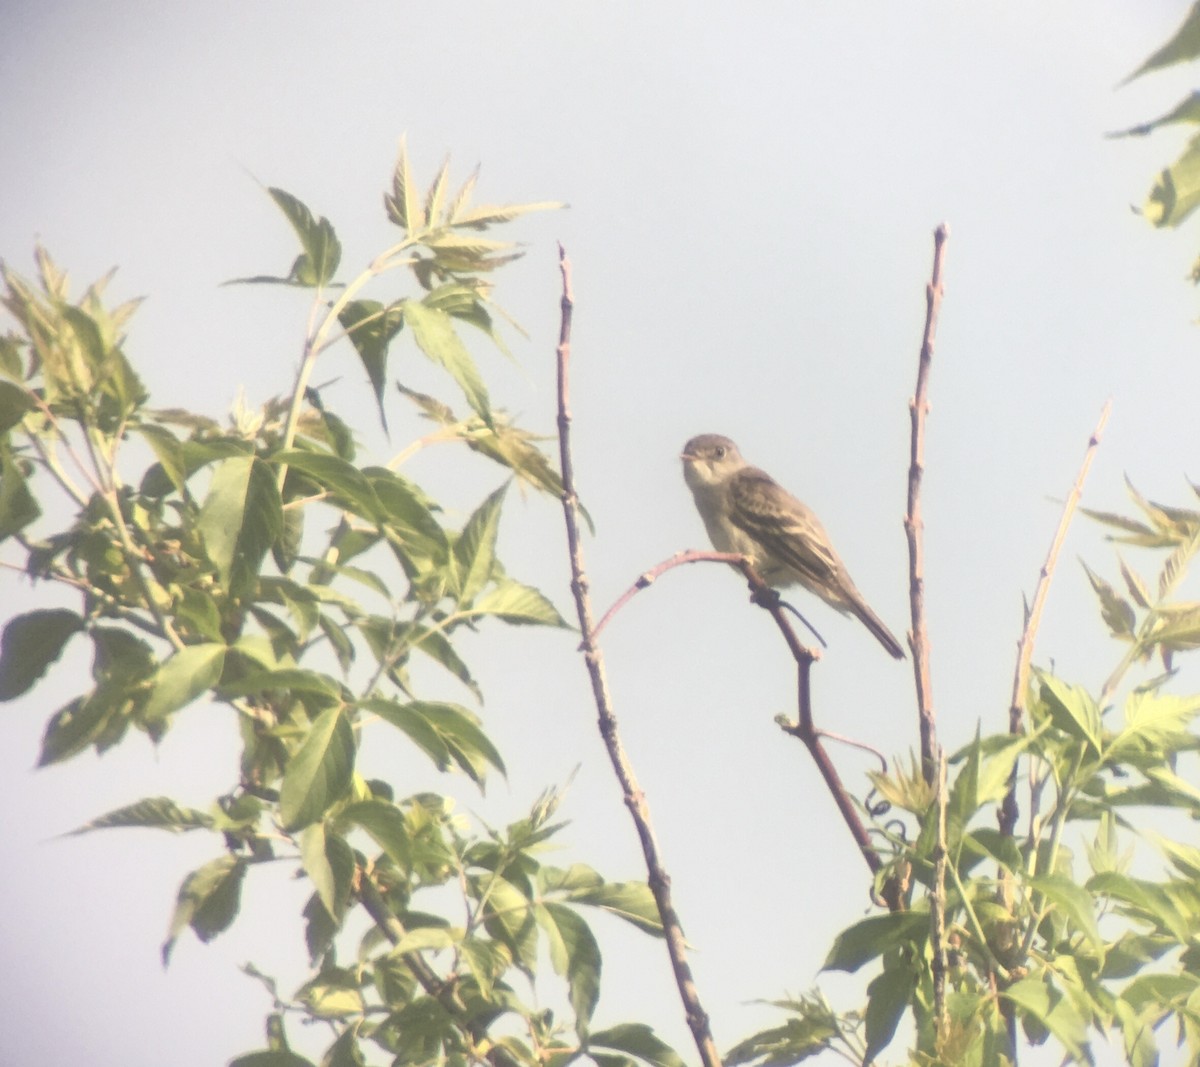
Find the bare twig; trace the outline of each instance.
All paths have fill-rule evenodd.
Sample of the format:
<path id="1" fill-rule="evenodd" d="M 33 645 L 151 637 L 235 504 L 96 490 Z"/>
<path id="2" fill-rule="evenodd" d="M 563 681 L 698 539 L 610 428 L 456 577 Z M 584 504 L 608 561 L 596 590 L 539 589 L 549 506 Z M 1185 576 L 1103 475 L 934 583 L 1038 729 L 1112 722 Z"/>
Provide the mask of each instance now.
<path id="1" fill-rule="evenodd" d="M 579 531 L 579 504 L 575 488 L 570 440 L 569 379 L 570 341 L 573 308 L 570 263 L 561 244 L 559 248 L 562 285 L 560 340 L 557 349 L 558 393 L 558 419 L 563 505 L 572 576 L 572 588 L 583 640 L 582 648 L 599 717 L 600 731 L 638 834 L 648 872 L 648 884 L 654 896 L 664 930 L 664 935 L 688 1023 L 704 1067 L 720 1067 L 721 1060 L 686 957 L 685 942 L 680 921 L 672 900 L 669 878 L 662 864 L 650 820 L 648 806 L 621 743 L 607 685 L 603 657 L 596 641 Z"/>
<path id="2" fill-rule="evenodd" d="M 1041 570 L 1032 601 L 1026 613 L 1025 623 L 1018 645 L 1018 656 L 1009 713 L 1009 732 L 1014 735 L 1021 733 L 1024 727 L 1025 702 L 1034 643 L 1059 555 L 1068 529 L 1082 495 L 1082 490 L 1111 411 L 1111 399 L 1105 405 L 1088 442 L 1080 468 L 1063 508 L 1056 531 Z M 1013 836 L 1018 815 L 1016 796 L 1017 769 L 1015 763 L 1009 779 L 1008 789 L 999 814 L 999 827 L 1004 836 Z"/>
<path id="3" fill-rule="evenodd" d="M 935 229 L 932 276 L 926 291 L 927 309 L 915 391 L 910 406 L 912 427 L 907 510 L 905 526 L 909 549 L 911 630 L 910 634 L 919 718 L 922 770 L 926 781 L 932 785 L 936 776 L 936 721 L 932 701 L 929 644 L 924 605 L 924 551 L 920 491 L 924 468 L 925 422 L 928 411 L 928 378 L 933 354 L 937 323 L 943 292 L 942 274 L 945 244 L 949 236 L 948 226 L 944 222 Z"/>
<path id="4" fill-rule="evenodd" d="M 650 569 L 642 573 L 631 587 L 618 598 L 603 616 L 590 635 L 594 644 L 598 640 L 602 632 L 612 619 L 636 594 L 652 585 L 657 579 L 670 570 L 682 565 L 702 561 L 724 562 L 736 565 L 740 564 L 745 558 L 739 554 L 696 550 L 689 550 L 679 552 Z"/>

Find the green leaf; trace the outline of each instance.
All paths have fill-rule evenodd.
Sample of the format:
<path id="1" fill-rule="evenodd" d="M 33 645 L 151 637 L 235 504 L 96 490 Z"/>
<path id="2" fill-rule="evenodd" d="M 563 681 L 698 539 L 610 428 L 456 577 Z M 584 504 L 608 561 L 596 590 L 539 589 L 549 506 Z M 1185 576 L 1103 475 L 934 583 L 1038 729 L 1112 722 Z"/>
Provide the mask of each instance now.
<path id="1" fill-rule="evenodd" d="M 0 701 L 12 700 L 29 690 L 45 672 L 49 665 L 57 660 L 70 637 L 84 628 L 84 619 L 76 613 L 65 609 L 43 609 L 16 616 L 9 621 L 0 640 Z"/>
<path id="2" fill-rule="evenodd" d="M 337 968 L 328 968 L 319 975 L 304 985 L 296 996 L 317 1017 L 330 1019 L 359 1014 L 364 1008 L 361 992 L 352 972 Z"/>
<path id="3" fill-rule="evenodd" d="M 246 867 L 245 862 L 232 855 L 223 855 L 190 873 L 181 885 L 168 936 L 161 949 L 164 966 L 168 963 L 175 942 L 184 928 L 190 926 L 201 941 L 207 943 L 231 925 L 240 907 L 240 890 Z"/>
<path id="4" fill-rule="evenodd" d="M 412 867 L 412 848 L 408 824 L 403 811 L 393 803 L 383 800 L 373 799 L 350 804 L 340 813 L 339 823 L 349 823 L 359 826 L 369 834 L 376 843 L 397 866 L 406 871 Z"/>
<path id="5" fill-rule="evenodd" d="M 1159 228 L 1178 227 L 1200 204 L 1200 134 L 1190 141 L 1182 155 L 1168 167 L 1162 170 L 1158 180 L 1152 188 L 1142 208 L 1142 213 L 1151 224 Z"/>
<path id="6" fill-rule="evenodd" d="M 461 210 L 456 213 L 452 220 L 454 226 L 482 230 L 492 225 L 508 222 L 530 212 L 562 209 L 566 207 L 565 203 L 557 201 L 545 201 L 518 205 L 480 205 L 470 210 Z"/>
<path id="7" fill-rule="evenodd" d="M 211 828 L 214 822 L 212 817 L 206 813 L 195 809 L 181 807 L 169 797 L 156 797 L 145 799 L 109 812 L 72 831 L 71 835 L 78 835 L 100 829 L 137 827 L 161 829 L 176 832 Z"/>
<path id="8" fill-rule="evenodd" d="M 186 647 L 178 651 L 160 666 L 152 682 L 152 689 L 143 711 L 143 718 L 148 721 L 159 720 L 191 703 L 199 696 L 215 686 L 219 680 L 224 666 L 226 645 L 218 643 L 207 643 Z"/>
<path id="9" fill-rule="evenodd" d="M 130 428 L 142 436 L 151 447 L 163 472 L 178 493 L 185 494 L 188 474 L 187 463 L 183 445 L 175 435 L 164 426 L 151 423 L 137 423 Z"/>
<path id="10" fill-rule="evenodd" d="M 327 831 L 324 823 L 316 822 L 305 828 L 300 835 L 301 860 L 306 873 L 313 883 L 319 898 L 326 911 L 336 924 L 341 924 L 356 867 L 353 851 L 345 841 L 335 833 Z"/>
<path id="11" fill-rule="evenodd" d="M 478 784 L 482 784 L 489 765 L 504 775 L 505 769 L 499 752 L 480 728 L 478 717 L 462 706 L 446 702 L 416 701 L 404 704 L 381 698 L 367 700 L 362 705 L 402 731 L 432 759 L 439 770 L 447 771 L 453 762 Z"/>
<path id="12" fill-rule="evenodd" d="M 503 501 L 508 488 L 507 483 L 487 497 L 472 515 L 454 543 L 453 555 L 458 569 L 458 599 L 461 604 L 469 604 L 492 577 L 495 563 L 495 550 Z"/>
<path id="13" fill-rule="evenodd" d="M 1092 572 L 1087 566 L 1083 564 L 1087 576 L 1100 602 L 1102 617 L 1113 636 L 1122 639 L 1132 639 L 1135 633 L 1136 617 L 1134 610 L 1128 602 L 1118 594 L 1114 587 Z"/>
<path id="14" fill-rule="evenodd" d="M 4 433 L 20 423 L 26 413 L 36 408 L 36 402 L 32 394 L 26 389 L 10 381 L 0 380 L 0 433 Z"/>
<path id="15" fill-rule="evenodd" d="M 415 624 L 410 627 L 411 633 L 410 641 L 413 647 L 432 659 L 460 681 L 478 699 L 482 699 L 482 692 L 465 664 L 458 655 L 450 641 L 439 631 L 428 629 Z"/>
<path id="16" fill-rule="evenodd" d="M 660 937 L 663 933 L 662 922 L 653 893 L 645 883 L 631 882 L 603 883 L 590 887 L 581 885 L 570 889 L 567 898 L 574 902 L 591 905 L 625 920 L 644 932 Z M 574 865 L 569 871 L 576 872 L 583 865 Z M 547 885 L 547 891 L 554 887 Z"/>
<path id="17" fill-rule="evenodd" d="M 266 553 L 283 531 L 282 507 L 276 482 L 268 466 L 253 456 L 247 455 L 224 460 L 217 466 L 207 495 L 201 508 L 196 527 L 203 538 L 208 557 L 218 570 L 223 589 L 239 599 L 253 590 L 259 568 Z"/>
<path id="18" fill-rule="evenodd" d="M 127 701 L 125 696 L 112 687 L 98 688 L 87 696 L 76 698 L 58 710 L 50 719 L 44 732 L 38 766 L 46 766 L 75 756 L 94 741 L 109 725 L 111 720 L 121 712 Z"/>
<path id="19" fill-rule="evenodd" d="M 433 361 L 444 367 L 460 386 L 469 405 L 487 422 L 492 422 L 487 390 L 471 356 L 454 329 L 451 316 L 445 312 L 416 301 L 408 300 L 403 303 L 404 319 L 412 330 L 418 347 Z"/>
<path id="20" fill-rule="evenodd" d="M 339 319 L 356 350 L 367 373 L 375 394 L 383 429 L 387 432 L 387 421 L 383 403 L 383 394 L 386 382 L 386 370 L 389 345 L 404 324 L 403 307 L 396 304 L 386 307 L 378 301 L 359 300 L 349 302 L 339 314 Z"/>
<path id="21" fill-rule="evenodd" d="M 490 1000 L 493 996 L 494 983 L 512 966 L 512 957 L 510 952 L 502 943 L 475 938 L 467 938 L 460 941 L 460 950 L 470 972 L 478 985 L 483 998 Z"/>
<path id="22" fill-rule="evenodd" d="M 289 275 L 289 280 L 307 287 L 319 287 L 327 285 L 332 279 L 340 262 L 341 247 L 331 224 L 327 218 L 316 219 L 306 205 L 283 189 L 269 188 L 268 193 L 284 213 L 299 238 L 304 251 L 295 261 Z"/>
<path id="23" fill-rule="evenodd" d="M 301 829 L 320 818 L 348 789 L 354 768 L 355 742 L 353 729 L 340 707 L 331 707 L 314 721 L 298 751 L 291 757 L 283 778 L 280 799 L 280 813 L 285 827 L 289 832 Z"/>
<path id="24" fill-rule="evenodd" d="M 336 680 L 318 671 L 296 668 L 282 668 L 273 670 L 254 670 L 235 681 L 221 686 L 220 693 L 223 698 L 233 697 L 273 690 L 288 690 L 295 694 L 309 695 L 321 698 L 317 703 L 326 704 L 341 700 L 342 690 Z"/>
<path id="25" fill-rule="evenodd" d="M 1014 1003 L 1021 1013 L 1028 1015 L 1057 1038 L 1072 1057 L 1087 1063 L 1093 1062 L 1086 1044 L 1086 1022 L 1066 997 L 1037 977 L 1031 976 L 1022 979 L 1002 991 L 1000 995 Z"/>
<path id="26" fill-rule="evenodd" d="M 1089 694 L 1081 686 L 1070 686 L 1046 672 L 1035 670 L 1039 683 L 1039 703 L 1056 727 L 1070 736 L 1087 743 L 1097 757 L 1101 751 L 1101 722 L 1099 709 Z"/>
<path id="27" fill-rule="evenodd" d="M 1047 875 L 1031 878 L 1032 886 L 1067 917 L 1073 930 L 1083 934 L 1097 954 L 1103 956 L 1104 944 L 1098 928 L 1094 910 L 1094 898 L 1086 889 L 1062 875 Z"/>
<path id="28" fill-rule="evenodd" d="M 626 1023 L 591 1034 L 586 1044 L 587 1051 L 594 1056 L 597 1049 L 618 1051 L 658 1067 L 685 1067 L 685 1062 L 678 1053 L 654 1034 L 653 1029 L 644 1024 Z"/>
<path id="29" fill-rule="evenodd" d="M 891 1041 L 916 987 L 916 975 L 907 967 L 900 966 L 886 969 L 868 984 L 868 1002 L 865 1014 L 865 1032 L 867 1048 L 863 1063 L 870 1063 Z"/>
<path id="30" fill-rule="evenodd" d="M 1169 41 L 1151 55 L 1130 75 L 1125 79 L 1126 83 L 1150 71 L 1193 59 L 1200 55 L 1200 3 L 1194 3 L 1191 10 Z"/>
<path id="31" fill-rule="evenodd" d="M 298 1054 L 288 1050 L 262 1050 L 240 1056 L 230 1061 L 228 1067 L 317 1067 L 310 1060 Z"/>
<path id="32" fill-rule="evenodd" d="M 551 961 L 556 973 L 567 978 L 576 1032 L 582 1039 L 585 1035 L 599 999 L 601 968 L 601 955 L 599 946 L 588 924 L 571 909 L 560 904 L 547 902 L 534 907 L 535 918 L 546 935 Z"/>
<path id="33" fill-rule="evenodd" d="M 406 138 L 402 137 L 400 142 L 397 162 L 393 174 L 392 193 L 385 195 L 385 204 L 389 219 L 402 228 L 410 235 L 425 229 L 427 221 L 419 201 L 419 194 L 411 173 L 406 146 Z"/>
<path id="34" fill-rule="evenodd" d="M 38 518 L 42 512 L 40 507 L 28 488 L 24 474 L 13 458 L 9 446 L 0 440 L 0 542 L 15 534 Z"/>
<path id="35" fill-rule="evenodd" d="M 366 519 L 379 522 L 386 513 L 371 483 L 357 467 L 337 456 L 294 449 L 276 453 L 270 458 L 273 462 L 303 473 L 311 478 L 330 495 L 333 502 Z"/>
<path id="36" fill-rule="evenodd" d="M 920 912 L 893 912 L 886 914 L 870 916 L 848 927 L 838 934 L 822 967 L 823 970 L 839 970 L 853 972 L 870 960 L 881 956 L 886 950 L 901 944 L 924 945 L 929 933 L 929 916 Z"/>
<path id="37" fill-rule="evenodd" d="M 477 599 L 470 613 L 480 615 L 493 615 L 513 624 L 534 624 L 547 625 L 570 629 L 570 625 L 561 617 L 551 602 L 537 590 L 514 581 L 506 579 L 497 583 Z"/>

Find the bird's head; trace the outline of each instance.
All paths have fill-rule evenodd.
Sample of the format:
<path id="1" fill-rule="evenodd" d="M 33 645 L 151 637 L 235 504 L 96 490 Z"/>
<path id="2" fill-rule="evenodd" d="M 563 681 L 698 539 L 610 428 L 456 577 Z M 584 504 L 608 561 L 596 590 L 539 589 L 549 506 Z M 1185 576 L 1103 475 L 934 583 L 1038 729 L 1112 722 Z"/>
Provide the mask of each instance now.
<path id="1" fill-rule="evenodd" d="M 721 483 L 745 465 L 736 445 L 730 438 L 714 434 L 703 434 L 689 440 L 681 453 L 685 481 L 693 488 Z"/>

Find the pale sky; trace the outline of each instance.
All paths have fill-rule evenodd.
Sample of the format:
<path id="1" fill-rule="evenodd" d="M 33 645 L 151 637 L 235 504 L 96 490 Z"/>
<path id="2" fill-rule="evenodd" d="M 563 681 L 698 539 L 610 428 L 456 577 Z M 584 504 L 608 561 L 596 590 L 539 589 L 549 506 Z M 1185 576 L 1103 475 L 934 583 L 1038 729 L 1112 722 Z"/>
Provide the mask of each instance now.
<path id="1" fill-rule="evenodd" d="M 550 434 L 559 289 L 554 242 L 565 243 L 576 271 L 574 406 L 578 485 L 598 530 L 585 547 L 598 611 L 645 570 L 681 548 L 707 546 L 677 462 L 681 444 L 697 432 L 723 432 L 819 514 L 867 600 L 897 634 L 908 629 L 903 515 L 911 396 L 935 225 L 950 223 L 944 307 L 933 375 L 924 498 L 935 703 L 947 749 L 1003 725 L 1022 613 L 1096 417 L 1110 396 L 1115 407 L 1084 503 L 1123 509 L 1125 474 L 1146 494 L 1187 507 L 1196 470 L 1197 294 L 1186 283 L 1195 233 L 1157 234 L 1130 210 L 1179 149 L 1181 134 L 1117 141 L 1103 135 L 1165 113 L 1193 86 L 1187 69 L 1116 85 L 1171 34 L 1188 6 L 1176 0 L 1033 2 L 646 4 L 157 3 L 7 0 L 0 8 L 0 257 L 27 274 L 39 239 L 81 287 L 117 264 L 114 297 L 146 296 L 126 348 L 159 407 L 187 406 L 221 418 L 242 387 L 253 405 L 291 388 L 308 305 L 295 291 L 217 287 L 230 277 L 285 272 L 295 254 L 291 231 L 258 184 L 283 186 L 337 226 L 348 274 L 393 240 L 380 202 L 402 133 L 424 177 L 449 153 L 459 177 L 480 163 L 482 201 L 560 200 L 571 207 L 514 225 L 528 257 L 500 274 L 496 296 L 530 331 L 508 336 L 519 366 L 478 349 L 495 400 Z M 300 910 L 308 890 L 279 873 L 251 873 L 239 922 L 208 947 L 185 934 L 166 973 L 158 955 L 180 880 L 219 851 L 219 841 L 136 832 L 58 837 L 108 809 L 161 793 L 204 808 L 236 773 L 233 713 L 205 703 L 184 713 L 157 752 L 138 735 L 112 753 L 33 772 L 46 718 L 84 687 L 88 659 L 78 654 L 40 688 L 3 710 L 0 751 L 0 956 L 5 963 L 0 1063 L 207 1067 L 262 1046 L 266 995 L 236 968 L 250 960 L 291 991 L 306 978 Z M 804 751 L 771 721 L 793 711 L 793 667 L 767 619 L 747 604 L 742 582 L 715 566 L 676 570 L 634 601 L 605 636 L 609 675 L 626 744 L 646 791 L 720 1047 L 777 1018 L 755 1001 L 810 989 L 835 932 L 867 911 L 866 871 Z M 558 864 L 587 861 L 614 880 L 643 877 L 636 841 L 596 733 L 586 676 L 571 634 L 507 629 L 486 625 L 467 651 L 488 700 L 481 712 L 511 771 L 482 798 L 464 782 L 440 783 L 403 752 L 372 756 L 401 792 L 442 787 L 491 826 L 520 817 L 544 787 L 570 778 Z M 890 660 L 859 625 L 806 601 L 831 646 L 814 674 L 817 721 L 897 755 L 917 744 L 910 667 Z M 1101 626 L 1078 557 L 1111 576 L 1115 556 L 1092 523 L 1073 527 L 1041 634 L 1037 662 L 1096 691 L 1120 654 Z M 606 979 L 596 1025 L 646 1021 L 694 1062 L 662 946 L 600 922 Z M 500 545 L 507 568 L 571 613 L 560 511 L 554 501 L 511 495 Z M 503 479 L 499 468 L 423 454 L 406 470 L 461 518 Z M 349 352 L 330 352 L 317 380 L 340 379 L 324 396 L 386 460 L 370 390 Z M 64 598 L 0 572 L 3 617 Z M 451 387 L 398 344 L 390 376 L 454 400 Z M 424 430 L 400 398 L 389 400 L 393 451 Z M 866 759 L 849 750 L 834 752 L 847 783 L 862 796 Z M 837 1007 L 854 1005 L 854 982 L 822 978 Z M 312 1055 L 328 1038 L 292 1030 L 294 1045 Z M 431 677 L 429 696 L 469 701 Z"/>

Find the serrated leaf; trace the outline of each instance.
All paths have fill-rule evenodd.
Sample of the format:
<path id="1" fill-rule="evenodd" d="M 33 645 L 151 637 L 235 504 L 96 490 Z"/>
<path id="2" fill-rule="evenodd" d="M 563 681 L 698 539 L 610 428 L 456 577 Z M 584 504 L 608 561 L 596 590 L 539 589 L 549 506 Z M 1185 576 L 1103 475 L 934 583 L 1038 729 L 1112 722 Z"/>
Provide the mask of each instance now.
<path id="1" fill-rule="evenodd" d="M 404 812 L 392 802 L 374 799 L 350 804 L 340 814 L 340 820 L 359 826 L 368 833 L 393 862 L 403 870 L 408 870 L 412 863 L 410 834 Z"/>
<path id="2" fill-rule="evenodd" d="M 305 828 L 300 835 L 300 848 L 302 864 L 328 916 L 339 926 L 342 920 L 356 867 L 353 851 L 345 841 L 335 833 L 328 831 L 323 823 L 317 822 Z"/>
<path id="3" fill-rule="evenodd" d="M 1151 607 L 1150 597 L 1142 580 L 1132 568 L 1128 565 L 1124 559 L 1118 556 L 1119 566 L 1129 594 L 1137 605 L 1143 609 Z"/>
<path id="4" fill-rule="evenodd" d="M 197 520 L 197 529 L 203 538 L 206 552 L 220 575 L 222 587 L 233 596 L 240 598 L 251 592 L 257 579 L 258 570 L 268 550 L 282 532 L 282 507 L 276 482 L 268 466 L 252 455 L 224 459 L 217 467 Z"/>
<path id="5" fill-rule="evenodd" d="M 0 380 L 0 435 L 20 423 L 26 413 L 36 408 L 35 400 L 28 390 L 13 382 Z"/>
<path id="6" fill-rule="evenodd" d="M 663 930 L 661 918 L 652 891 L 644 882 L 620 882 L 616 883 L 603 883 L 590 888 L 583 886 L 572 887 L 567 898 L 576 903 L 584 903 L 601 909 L 628 922 L 644 932 L 661 937 Z"/>
<path id="7" fill-rule="evenodd" d="M 1130 75 L 1125 79 L 1125 83 L 1151 71 L 1196 58 L 1200 53 L 1200 3 L 1194 3 L 1190 11 L 1180 26 L 1168 41 L 1150 56 Z"/>
<path id="8" fill-rule="evenodd" d="M 472 515 L 455 541 L 453 555 L 458 571 L 458 597 L 460 604 L 469 604 L 491 579 L 495 563 L 495 550 L 503 501 L 508 488 L 507 483 L 487 497 Z"/>
<path id="9" fill-rule="evenodd" d="M 210 828 L 215 823 L 211 815 L 195 809 L 181 807 L 169 797 L 153 797 L 116 809 L 94 819 L 70 832 L 72 836 L 92 832 L 99 829 L 136 827 L 161 829 L 176 832 Z"/>
<path id="10" fill-rule="evenodd" d="M 1092 1062 L 1086 1046 L 1086 1022 L 1066 997 L 1037 977 L 1030 976 L 1022 979 L 1002 991 L 1001 995 L 1016 1005 L 1020 1012 L 1028 1015 L 1057 1038 L 1071 1056 L 1082 1062 Z"/>
<path id="11" fill-rule="evenodd" d="M 481 615 L 493 615 L 513 624 L 534 624 L 547 625 L 570 629 L 569 625 L 559 614 L 551 602 L 535 589 L 511 580 L 506 579 L 498 582 L 477 599 L 471 613 Z"/>
<path id="12" fill-rule="evenodd" d="M 165 427 L 154 423 L 138 423 L 130 427 L 145 439 L 153 451 L 163 472 L 177 492 L 183 496 L 186 492 L 186 484 L 188 473 L 183 445 L 175 435 Z"/>
<path id="13" fill-rule="evenodd" d="M 1111 585 L 1090 570 L 1087 565 L 1083 564 L 1086 574 L 1100 602 L 1102 616 L 1114 637 L 1130 639 L 1135 635 L 1136 617 L 1133 609 L 1127 601 L 1119 595 Z"/>
<path id="14" fill-rule="evenodd" d="M 899 966 L 886 969 L 869 983 L 867 990 L 868 1000 L 864 1018 L 866 1042 L 867 1046 L 863 1063 L 870 1063 L 891 1041 L 898 1025 L 912 998 L 916 985 L 916 975 L 907 967 Z"/>
<path id="15" fill-rule="evenodd" d="M 471 356 L 454 329 L 451 316 L 442 310 L 409 299 L 403 305 L 404 318 L 412 330 L 416 343 L 425 355 L 448 371 L 461 388 L 468 403 L 487 423 L 491 420 L 488 392 Z"/>
<path id="16" fill-rule="evenodd" d="M 41 678 L 50 664 L 57 660 L 70 637 L 84 628 L 84 619 L 76 613 L 65 609 L 42 609 L 15 616 L 6 625 L 0 643 L 0 701 L 12 700 L 26 692 Z"/>
<path id="17" fill-rule="evenodd" d="M 207 943 L 230 926 L 240 907 L 240 887 L 246 869 L 243 861 L 232 855 L 222 855 L 189 874 L 181 885 L 168 936 L 161 949 L 164 967 L 168 962 L 176 940 L 185 927 L 190 926 L 201 941 Z"/>
<path id="18" fill-rule="evenodd" d="M 159 720 L 184 707 L 218 683 L 224 666 L 226 645 L 217 643 L 208 643 L 185 647 L 178 651 L 160 666 L 151 682 L 152 688 L 143 711 L 143 718 L 147 721 Z"/>
<path id="19" fill-rule="evenodd" d="M 284 190 L 272 187 L 267 191 L 283 212 L 299 238 L 304 251 L 296 260 L 288 276 L 289 280 L 306 287 L 323 287 L 331 281 L 340 262 L 341 247 L 331 223 L 323 216 L 317 219 L 306 205 Z"/>
<path id="20" fill-rule="evenodd" d="M 270 457 L 273 462 L 303 473 L 318 483 L 329 495 L 333 502 L 357 515 L 372 521 L 378 521 L 384 516 L 384 510 L 368 478 L 358 467 L 334 455 L 293 449 L 279 452 Z"/>
<path id="21" fill-rule="evenodd" d="M 685 1063 L 678 1053 L 659 1038 L 650 1027 L 644 1024 L 628 1023 L 608 1028 L 591 1034 L 586 1044 L 586 1051 L 595 1058 L 597 1049 L 607 1049 L 619 1051 L 656 1067 L 685 1067 Z"/>
<path id="22" fill-rule="evenodd" d="M 512 965 L 512 954 L 503 943 L 476 938 L 467 938 L 461 941 L 459 948 L 468 969 L 478 985 L 482 996 L 489 1000 L 493 997 L 494 982 Z"/>
<path id="23" fill-rule="evenodd" d="M 880 956 L 889 949 L 900 944 L 922 945 L 927 941 L 929 932 L 929 916 L 918 912 L 892 912 L 887 914 L 870 916 L 846 928 L 838 934 L 822 967 L 823 970 L 838 970 L 853 972 L 870 960 Z"/>
<path id="24" fill-rule="evenodd" d="M 546 201 L 517 205 L 481 205 L 470 210 L 460 210 L 451 217 L 454 226 L 483 230 L 489 226 L 510 221 L 526 214 L 538 211 L 559 210 L 566 207 L 566 203 L 555 201 Z"/>
<path id="25" fill-rule="evenodd" d="M 465 708 L 452 703 L 425 701 L 404 703 L 379 698 L 366 701 L 363 706 L 402 731 L 435 762 L 439 770 L 447 770 L 453 762 L 478 784 L 482 784 L 489 765 L 504 775 L 505 769 L 499 752 L 479 727 L 479 719 Z"/>
<path id="26" fill-rule="evenodd" d="M 7 444 L 0 440 L 0 542 L 15 534 L 36 520 L 41 514 L 41 509 L 35 498 L 29 490 L 24 473 L 15 461 Z"/>
<path id="27" fill-rule="evenodd" d="M 573 910 L 560 904 L 546 902 L 535 907 L 535 918 L 546 935 L 551 961 L 556 973 L 567 978 L 571 1004 L 575 1015 L 575 1030 L 581 1038 L 585 1036 L 599 998 L 601 970 L 601 955 L 599 946 L 588 924 Z"/>
<path id="28" fill-rule="evenodd" d="M 416 625 L 412 625 L 411 646 L 436 662 L 461 682 L 478 699 L 482 700 L 482 692 L 465 663 L 460 657 L 449 640 L 439 631 L 429 629 Z"/>
<path id="29" fill-rule="evenodd" d="M 393 172 L 392 193 L 384 197 L 390 220 L 401 227 L 410 235 L 424 229 L 427 223 L 418 199 L 419 195 L 412 176 L 407 151 L 406 137 L 401 137 L 396 165 Z"/>
<path id="30" fill-rule="evenodd" d="M 1081 686 L 1072 686 L 1043 671 L 1035 671 L 1039 684 L 1039 702 L 1055 726 L 1072 737 L 1086 742 L 1097 757 L 1101 751 L 1101 722 L 1099 709 L 1089 694 Z"/>
<path id="31" fill-rule="evenodd" d="M 280 815 L 285 827 L 289 832 L 301 829 L 320 818 L 330 806 L 344 795 L 350 784 L 355 760 L 355 740 L 352 728 L 341 708 L 333 707 L 322 713 L 312 724 L 301 746 L 290 759 L 284 775 L 280 793 Z"/>
<path id="32" fill-rule="evenodd" d="M 1031 879 L 1034 888 L 1059 909 L 1068 920 L 1072 929 L 1080 932 L 1091 944 L 1097 955 L 1103 955 L 1104 943 L 1097 926 L 1092 895 L 1085 889 L 1068 878 L 1058 875 L 1043 875 Z"/>
<path id="33" fill-rule="evenodd" d="M 383 429 L 387 433 L 387 422 L 383 402 L 389 344 L 404 325 L 403 306 L 394 304 L 386 307 L 378 301 L 360 300 L 349 302 L 339 314 L 339 319 L 363 363 L 375 394 Z"/>

